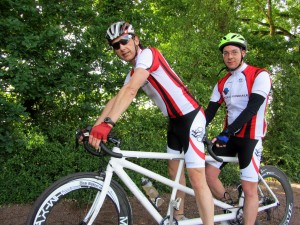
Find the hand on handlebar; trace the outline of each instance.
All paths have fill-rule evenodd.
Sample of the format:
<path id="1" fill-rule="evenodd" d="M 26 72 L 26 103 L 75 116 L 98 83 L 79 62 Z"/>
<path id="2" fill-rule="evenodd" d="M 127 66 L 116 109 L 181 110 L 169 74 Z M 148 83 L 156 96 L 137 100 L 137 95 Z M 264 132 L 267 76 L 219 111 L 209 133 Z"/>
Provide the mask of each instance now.
<path id="1" fill-rule="evenodd" d="M 99 149 L 100 143 L 101 141 L 106 142 L 107 142 L 107 138 L 112 128 L 112 126 L 104 122 L 100 123 L 100 124 L 93 127 L 90 133 L 89 140 L 89 144 L 93 146 L 95 149 Z"/>
<path id="2" fill-rule="evenodd" d="M 229 139 L 230 135 L 229 131 L 226 129 L 224 130 L 216 137 L 212 140 L 212 144 L 213 142 L 216 146 L 217 147 L 226 147 L 227 143 Z"/>

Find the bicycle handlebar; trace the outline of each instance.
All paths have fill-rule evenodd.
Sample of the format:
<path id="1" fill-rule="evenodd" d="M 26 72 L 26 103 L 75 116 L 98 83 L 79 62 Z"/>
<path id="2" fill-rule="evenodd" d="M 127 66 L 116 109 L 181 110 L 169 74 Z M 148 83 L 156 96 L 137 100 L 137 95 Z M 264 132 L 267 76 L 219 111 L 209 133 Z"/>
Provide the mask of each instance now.
<path id="1" fill-rule="evenodd" d="M 79 139 L 82 135 L 83 139 L 82 141 L 85 149 L 85 150 L 92 154 L 92 155 L 100 157 L 101 155 L 100 151 L 102 150 L 107 154 L 113 157 L 117 158 L 121 158 L 124 156 L 120 153 L 117 153 L 112 151 L 107 147 L 105 143 L 101 142 L 100 144 L 100 148 L 101 149 L 97 150 L 94 148 L 88 143 L 89 139 L 89 135 L 92 128 L 93 127 L 89 126 L 88 127 L 82 130 L 78 129 L 76 133 L 76 141 L 78 142 Z M 109 134 L 108 137 L 108 142 L 115 144 L 117 146 L 121 145 L 120 144 L 120 140 L 114 137 L 113 135 Z"/>
<path id="2" fill-rule="evenodd" d="M 120 153 L 118 153 L 114 152 L 108 148 L 106 144 L 102 142 L 100 144 L 100 149 L 99 151 L 95 149 L 88 143 L 89 137 L 90 132 L 92 128 L 93 127 L 89 126 L 87 128 L 82 130 L 78 129 L 76 133 L 76 144 L 82 135 L 83 139 L 82 141 L 86 151 L 95 156 L 101 156 L 100 150 L 104 150 L 103 151 L 110 156 L 117 158 L 121 158 L 124 156 Z M 223 162 L 223 159 L 217 156 L 212 150 L 213 144 L 205 135 L 203 139 L 204 144 L 207 146 L 207 150 L 210 156 L 219 162 Z M 120 146 L 120 139 L 117 138 L 110 134 L 108 136 L 108 142 L 115 144 L 116 146 Z"/>
<path id="3" fill-rule="evenodd" d="M 223 159 L 217 156 L 212 149 L 213 148 L 213 144 L 210 139 L 206 136 L 204 136 L 203 139 L 204 144 L 206 144 L 207 148 L 207 150 L 210 156 L 214 159 L 219 162 L 223 162 Z"/>

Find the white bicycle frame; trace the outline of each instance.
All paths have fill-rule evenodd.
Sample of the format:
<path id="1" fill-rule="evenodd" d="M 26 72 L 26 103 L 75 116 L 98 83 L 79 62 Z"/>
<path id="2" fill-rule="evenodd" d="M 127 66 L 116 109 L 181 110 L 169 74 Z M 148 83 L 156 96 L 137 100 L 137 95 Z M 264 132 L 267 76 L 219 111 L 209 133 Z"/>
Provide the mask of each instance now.
<path id="1" fill-rule="evenodd" d="M 97 216 L 101 208 L 108 191 L 114 173 L 117 175 L 144 207 L 159 225 L 168 215 L 172 221 L 173 216 L 169 214 L 173 211 L 172 201 L 175 201 L 177 189 L 189 195 L 195 196 L 192 188 L 187 187 L 179 183 L 180 174 L 184 168 L 184 154 L 176 154 L 153 152 L 145 152 L 121 150 L 120 148 L 114 147 L 112 152 L 120 153 L 124 156 L 121 158 L 117 158 L 111 157 L 107 166 L 105 173 L 105 177 L 102 190 L 100 194 L 98 194 L 88 215 L 93 214 L 87 225 L 91 225 Z M 157 181 L 158 181 L 172 188 L 167 215 L 163 217 L 145 195 L 133 181 L 124 170 L 124 168 L 131 170 Z M 174 181 L 158 174 L 152 171 L 127 160 L 127 158 L 153 159 L 170 160 L 180 160 L 179 166 L 176 177 Z M 220 224 L 228 224 L 227 221 L 236 219 L 237 212 L 242 205 L 243 207 L 243 198 L 240 198 L 239 206 L 235 207 L 214 198 L 214 204 L 219 207 L 227 211 L 225 214 L 214 215 L 214 222 L 223 222 Z M 260 179 L 272 194 L 276 202 L 272 204 L 260 207 L 259 206 L 258 212 L 278 205 L 278 200 L 275 195 L 262 178 L 260 174 L 259 175 Z M 202 219 L 199 217 L 181 221 L 177 221 L 179 225 L 190 225 L 203 224 Z M 225 162 L 230 162 L 237 163 L 238 161 L 237 157 L 220 157 Z M 206 154 L 206 161 L 210 161 L 215 160 L 210 156 Z"/>

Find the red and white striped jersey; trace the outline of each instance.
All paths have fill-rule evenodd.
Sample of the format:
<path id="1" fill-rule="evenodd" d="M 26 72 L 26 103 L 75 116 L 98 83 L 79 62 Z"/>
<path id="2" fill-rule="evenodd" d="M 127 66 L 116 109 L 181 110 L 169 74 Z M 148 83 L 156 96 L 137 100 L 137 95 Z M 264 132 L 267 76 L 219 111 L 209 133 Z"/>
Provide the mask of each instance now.
<path id="1" fill-rule="evenodd" d="M 176 118 L 180 116 L 185 115 L 190 112 L 201 106 L 198 103 L 178 76 L 171 68 L 165 59 L 162 55 L 157 49 L 153 48 L 147 48 L 141 51 L 140 51 L 137 57 L 136 62 L 135 68 L 132 69 L 127 76 L 125 82 L 126 83 L 128 82 L 134 71 L 133 70 L 137 68 L 142 68 L 148 71 L 150 74 L 146 82 L 141 88 L 154 102 L 160 109 L 165 116 L 172 118 Z"/>
<path id="2" fill-rule="evenodd" d="M 265 70 L 250 66 L 244 63 L 241 67 L 234 71 L 230 72 L 224 77 L 215 85 L 210 101 L 222 103 L 224 101 L 226 105 L 227 113 L 225 121 L 225 127 L 229 125 L 235 121 L 235 120 L 246 107 L 248 103 L 250 94 L 255 93 L 264 96 L 265 100 L 259 109 L 256 115 L 237 132 L 235 136 L 248 138 L 252 139 L 256 139 L 265 136 L 266 130 L 266 122 L 265 117 L 266 109 L 268 102 L 268 97 L 271 87 L 271 81 L 269 73 Z"/>

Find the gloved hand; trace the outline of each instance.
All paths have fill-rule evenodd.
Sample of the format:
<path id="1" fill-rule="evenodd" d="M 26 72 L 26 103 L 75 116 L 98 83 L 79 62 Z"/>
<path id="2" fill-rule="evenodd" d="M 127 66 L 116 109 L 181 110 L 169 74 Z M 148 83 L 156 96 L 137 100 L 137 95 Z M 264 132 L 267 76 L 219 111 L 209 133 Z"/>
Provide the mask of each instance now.
<path id="1" fill-rule="evenodd" d="M 222 145 L 220 146 L 226 145 L 229 139 L 230 135 L 229 131 L 226 129 L 222 131 L 216 138 L 217 140 L 215 142 L 216 145 Z"/>
<path id="2" fill-rule="evenodd" d="M 108 124 L 104 122 L 100 123 L 100 124 L 93 127 L 90 134 L 91 135 L 96 138 L 99 139 L 101 140 L 99 141 L 103 141 L 105 142 L 107 141 L 107 137 L 110 132 L 112 128 L 113 127 Z"/>

